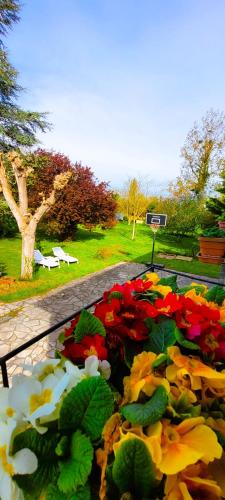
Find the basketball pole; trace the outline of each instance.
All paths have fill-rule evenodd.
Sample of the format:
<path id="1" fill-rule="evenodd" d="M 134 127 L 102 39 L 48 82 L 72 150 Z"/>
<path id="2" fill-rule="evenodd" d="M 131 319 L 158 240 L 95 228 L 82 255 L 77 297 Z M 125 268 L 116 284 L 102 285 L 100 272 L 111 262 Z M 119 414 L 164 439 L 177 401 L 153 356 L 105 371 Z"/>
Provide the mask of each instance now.
<path id="1" fill-rule="evenodd" d="M 153 265 L 154 259 L 154 253 L 155 245 L 156 233 L 157 232 L 153 231 L 153 237 L 152 248 L 151 261 L 151 265 Z"/>

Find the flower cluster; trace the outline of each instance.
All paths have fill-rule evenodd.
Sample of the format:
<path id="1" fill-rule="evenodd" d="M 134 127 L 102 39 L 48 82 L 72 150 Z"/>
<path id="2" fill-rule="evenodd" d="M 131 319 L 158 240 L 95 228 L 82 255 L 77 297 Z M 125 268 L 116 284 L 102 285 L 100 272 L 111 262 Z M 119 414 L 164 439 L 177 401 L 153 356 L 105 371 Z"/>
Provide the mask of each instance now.
<path id="1" fill-rule="evenodd" d="M 44 361 L 33 366 L 24 366 L 25 374 L 14 377 L 11 389 L 0 389 L 0 499 L 5 500 L 30 498 L 50 500 L 54 497 L 66 500 L 84 498 L 88 500 L 97 495 L 102 500 L 133 498 L 159 500 L 221 500 L 225 495 L 224 477 L 225 455 L 225 290 L 218 286 L 209 289 L 204 285 L 193 284 L 179 289 L 175 277 L 160 279 L 156 273 L 150 273 L 143 278 L 128 282 L 123 285 L 116 284 L 104 294 L 102 301 L 96 305 L 93 313 L 84 310 L 58 338 L 63 347 L 56 355 L 56 359 Z"/>
<path id="2" fill-rule="evenodd" d="M 87 384 L 94 379 L 101 379 L 99 359 L 94 355 L 86 358 L 84 368 L 73 365 L 70 361 L 58 359 L 46 360 L 33 366 L 27 365 L 23 367 L 26 372 L 31 372 L 27 375 L 23 374 L 14 376 L 12 382 L 12 388 L 0 388 L 0 500 L 22 500 L 26 493 L 33 494 L 33 498 L 40 498 L 43 493 L 51 495 L 51 491 L 63 497 L 64 490 L 69 490 L 66 481 L 60 472 L 64 465 L 64 453 L 60 443 L 65 439 L 65 431 L 63 423 L 60 427 L 60 415 L 69 397 L 71 405 L 77 400 L 75 389 L 80 387 L 83 382 Z M 90 453 L 92 452 L 91 443 L 88 437 L 83 434 L 77 434 L 77 446 L 84 444 L 85 450 L 89 445 Z M 69 439 L 65 451 L 67 461 L 70 454 L 70 445 Z M 74 434 L 70 431 L 70 439 L 74 440 Z M 76 425 L 69 430 L 76 430 L 80 425 Z M 51 485 L 52 477 L 57 480 Z M 74 394 L 74 402 L 70 397 Z M 101 435 L 102 425 L 98 434 Z M 48 462 L 53 461 L 52 467 Z M 108 415 L 112 412 L 110 407 Z M 43 472 L 46 467 L 48 472 Z M 92 460 L 90 457 L 90 469 Z M 68 439 L 68 429 L 66 429 Z M 39 475 L 43 473 L 43 478 Z M 74 486 L 73 491 L 77 491 Z"/>
<path id="3" fill-rule="evenodd" d="M 195 284 L 179 289 L 175 277 L 161 279 L 153 272 L 142 278 L 121 285 L 117 284 L 104 294 L 103 299 L 95 308 L 90 325 L 82 313 L 62 338 L 64 344 L 63 355 L 77 363 L 93 352 L 100 358 L 107 357 L 111 366 L 110 382 L 116 391 L 116 411 L 107 422 L 102 433 L 103 443 L 96 453 L 97 462 L 101 469 L 100 499 L 104 500 L 113 496 L 118 499 L 125 495 L 132 497 L 171 500 L 221 499 L 225 493 L 220 473 L 223 462 L 225 443 L 225 324 L 225 292 L 220 286 L 209 289 L 204 285 Z M 86 334 L 80 341 L 79 332 L 81 325 L 85 328 L 86 320 Z"/>

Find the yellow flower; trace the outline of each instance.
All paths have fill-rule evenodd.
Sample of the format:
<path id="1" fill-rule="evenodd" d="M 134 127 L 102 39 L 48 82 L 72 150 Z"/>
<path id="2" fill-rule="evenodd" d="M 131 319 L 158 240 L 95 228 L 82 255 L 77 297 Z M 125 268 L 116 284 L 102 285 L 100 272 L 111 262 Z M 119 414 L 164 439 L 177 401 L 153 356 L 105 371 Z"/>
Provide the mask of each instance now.
<path id="1" fill-rule="evenodd" d="M 160 277 L 156 274 L 158 273 L 151 272 L 153 273 L 148 273 L 146 274 L 146 278 L 152 282 L 154 284 L 152 285 L 156 285 L 158 282 L 159 280 L 160 282 Z"/>
<path id="2" fill-rule="evenodd" d="M 207 464 L 216 458 L 220 458 L 222 454 L 222 448 L 218 442 L 216 435 L 208 426 L 204 425 L 205 419 L 202 417 L 194 417 L 185 420 L 178 425 L 173 425 L 167 419 L 163 420 L 162 441 L 161 439 L 162 453 L 162 460 L 157 466 L 161 472 L 168 475 L 175 474 L 183 470 L 189 465 L 194 464 L 200 460 Z"/>
<path id="3" fill-rule="evenodd" d="M 211 417 L 208 417 L 206 421 L 206 424 L 211 428 L 216 431 L 218 431 L 222 433 L 225 437 L 225 423 L 224 419 L 221 418 L 217 419 L 216 420 Z"/>
<path id="4" fill-rule="evenodd" d="M 194 464 L 200 460 L 207 464 L 216 458 L 220 458 L 222 454 L 222 448 L 218 442 L 216 434 L 208 427 L 204 425 L 205 419 L 202 417 L 188 418 L 178 425 L 171 424 L 169 420 L 165 419 L 147 427 L 144 432 L 142 426 L 133 426 L 132 428 L 128 422 L 123 423 L 120 429 L 120 440 L 113 444 L 113 448 L 115 455 L 124 441 L 135 437 L 142 440 L 145 444 L 159 473 L 157 474 L 158 479 L 162 473 L 167 475 L 176 474 L 184 469 L 189 465 Z"/>
<path id="5" fill-rule="evenodd" d="M 192 282 L 190 286 L 194 286 L 193 287 L 197 286 L 199 289 L 200 285 L 202 290 L 201 292 L 201 295 L 205 295 L 206 294 L 208 290 L 208 286 L 206 285 L 193 282 Z"/>
<path id="6" fill-rule="evenodd" d="M 177 475 L 173 475 L 167 476 L 165 484 L 165 488 L 164 493 L 165 493 L 164 500 L 192 500 L 200 498 L 204 498 L 208 500 L 222 500 L 222 493 L 221 489 L 214 480 L 210 479 L 206 466 L 202 462 L 198 462 L 197 464 L 189 466 L 183 471 L 182 471 Z"/>
<path id="7" fill-rule="evenodd" d="M 101 468 L 101 481 L 99 495 L 100 500 L 106 500 L 106 481 L 105 477 L 108 459 L 108 455 L 113 451 L 113 446 L 114 442 L 118 440 L 120 436 L 120 431 L 121 417 L 119 413 L 114 413 L 108 420 L 105 425 L 103 429 L 102 436 L 104 440 L 104 449 L 100 448 L 96 450 L 96 458 L 98 466 Z"/>
<path id="8" fill-rule="evenodd" d="M 192 389 L 195 391 L 201 389 L 203 385 L 207 384 L 207 388 L 219 390 L 225 389 L 225 373 L 217 371 L 201 362 L 199 358 L 195 357 L 187 356 L 181 354 L 179 347 L 173 346 L 167 349 L 168 354 L 170 358 L 173 362 L 173 364 L 168 366 L 166 370 L 166 376 L 169 381 L 178 385 L 182 385 Z"/>
<path id="9" fill-rule="evenodd" d="M 185 398 L 188 403 L 191 404 L 197 402 L 197 398 L 195 393 L 188 388 L 183 385 L 175 386 L 176 385 L 171 385 L 170 387 L 170 391 L 171 401 L 173 400 L 178 401 L 184 398 Z"/>
<path id="10" fill-rule="evenodd" d="M 222 496 L 224 499 L 225 495 L 225 476 L 224 472 L 225 468 L 225 452 L 223 452 L 222 456 L 219 460 L 215 460 L 215 461 L 209 464 L 208 468 L 210 473 L 220 487 L 222 491 Z"/>
<path id="11" fill-rule="evenodd" d="M 225 309 L 224 300 L 223 303 L 222 307 L 219 308 L 220 314 L 220 320 L 221 322 L 225 322 Z"/>
<path id="12" fill-rule="evenodd" d="M 186 292 L 184 296 L 187 298 L 189 298 L 197 304 L 200 305 L 208 305 L 207 301 L 201 294 L 197 294 L 195 288 L 192 289 Z"/>
<path id="13" fill-rule="evenodd" d="M 172 292 L 172 288 L 170 286 L 162 285 L 154 285 L 151 287 L 151 291 L 157 291 L 163 295 L 165 298 L 165 296 L 169 294 L 168 293 Z"/>
<path id="14" fill-rule="evenodd" d="M 144 352 L 134 357 L 133 363 L 130 376 L 124 378 L 124 399 L 123 403 L 132 402 L 137 401 L 140 393 L 142 390 L 147 396 L 151 396 L 154 392 L 158 385 L 163 385 L 169 393 L 170 387 L 168 381 L 160 375 L 154 372 L 152 365 L 153 363 L 158 357 L 157 355 L 151 352 Z"/>
<path id="15" fill-rule="evenodd" d="M 208 287 L 204 285 L 201 285 L 202 289 L 202 291 L 199 295 L 194 288 L 186 292 L 184 296 L 187 298 L 189 298 L 197 304 L 200 305 L 205 305 L 211 309 L 220 311 L 220 321 L 225 321 L 225 301 L 224 301 L 222 306 L 217 305 L 216 303 L 211 301 L 207 301 L 207 300 L 204 296 L 207 292 L 208 291 Z M 192 282 L 191 286 L 196 285 L 198 284 Z"/>
<path id="16" fill-rule="evenodd" d="M 148 450 L 155 465 L 161 462 L 162 458 L 161 440 L 162 426 L 160 421 L 152 425 L 147 427 L 146 433 L 143 432 L 143 428 L 140 426 L 136 426 L 130 427 L 130 425 L 127 421 L 122 424 L 120 431 L 120 440 L 113 444 L 113 448 L 115 455 L 123 442 L 129 439 L 136 438 L 142 440 L 146 446 Z M 157 479 L 161 479 L 162 474 L 156 471 Z"/>

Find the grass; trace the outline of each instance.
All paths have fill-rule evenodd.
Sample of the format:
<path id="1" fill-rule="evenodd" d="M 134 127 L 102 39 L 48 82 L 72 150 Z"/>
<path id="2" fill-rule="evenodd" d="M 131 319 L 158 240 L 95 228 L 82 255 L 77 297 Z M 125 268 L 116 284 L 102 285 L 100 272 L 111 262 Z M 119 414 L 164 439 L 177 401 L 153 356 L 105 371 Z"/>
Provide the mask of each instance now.
<path id="1" fill-rule="evenodd" d="M 131 241 L 131 227 L 124 223 L 119 223 L 115 228 L 105 231 L 98 229 L 91 232 L 80 227 L 76 235 L 76 241 L 66 241 L 60 244 L 63 249 L 79 259 L 79 264 L 72 264 L 68 267 L 66 263 L 62 263 L 60 269 L 56 268 L 49 271 L 40 266 L 35 273 L 32 282 L 19 281 L 20 265 L 20 257 L 21 241 L 19 237 L 0 240 L 0 259 L 7 267 L 7 274 L 14 279 L 8 286 L 0 286 L 0 301 L 9 302 L 19 300 L 46 292 L 68 282 L 122 261 L 149 262 L 151 257 L 152 235 L 148 227 L 142 225 L 138 226 L 135 240 Z M 191 255 L 196 249 L 196 242 L 189 238 L 170 238 L 163 233 L 158 234 L 155 247 L 155 252 L 171 253 L 183 255 Z M 191 273 L 213 277 L 218 277 L 220 266 L 200 263 L 195 259 L 191 262 L 187 262 L 175 260 L 165 260 L 156 256 L 155 262 L 164 264 L 169 268 Z M 57 241 L 44 240 L 40 242 L 43 255 L 51 255 L 53 246 L 60 246 Z"/>

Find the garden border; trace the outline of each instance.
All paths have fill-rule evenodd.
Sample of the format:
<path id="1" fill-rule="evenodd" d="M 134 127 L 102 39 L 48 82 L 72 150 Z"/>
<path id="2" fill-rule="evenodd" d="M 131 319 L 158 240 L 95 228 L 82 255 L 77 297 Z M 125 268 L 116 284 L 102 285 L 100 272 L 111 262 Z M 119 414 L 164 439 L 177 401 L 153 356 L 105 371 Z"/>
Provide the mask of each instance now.
<path id="1" fill-rule="evenodd" d="M 6 354 L 0 358 L 0 366 L 2 374 L 2 381 L 4 387 L 9 387 L 9 384 L 7 368 L 7 362 L 21 352 L 25 350 L 32 345 L 36 344 L 38 342 L 42 339 L 70 321 L 80 314 L 83 309 L 88 310 L 102 300 L 102 295 L 101 297 L 83 307 L 77 311 L 41 333 L 34 337 L 28 341 L 22 344 L 18 347 L 10 351 Z M 195 279 L 196 281 L 205 282 L 215 285 L 224 286 L 223 282 L 216 281 L 199 277 L 186 273 L 176 271 L 165 268 L 164 265 L 156 264 L 152 264 L 146 264 L 146 270 L 139 273 L 131 278 L 131 282 L 132 281 L 143 275 L 147 272 L 153 272 L 156 270 L 162 270 L 167 273 L 189 278 L 190 279 Z"/>

